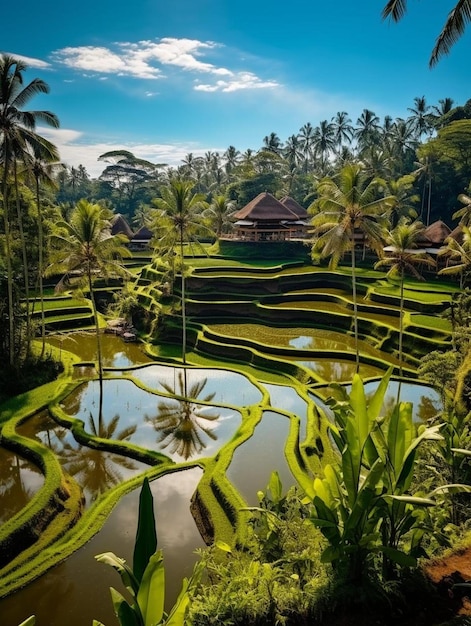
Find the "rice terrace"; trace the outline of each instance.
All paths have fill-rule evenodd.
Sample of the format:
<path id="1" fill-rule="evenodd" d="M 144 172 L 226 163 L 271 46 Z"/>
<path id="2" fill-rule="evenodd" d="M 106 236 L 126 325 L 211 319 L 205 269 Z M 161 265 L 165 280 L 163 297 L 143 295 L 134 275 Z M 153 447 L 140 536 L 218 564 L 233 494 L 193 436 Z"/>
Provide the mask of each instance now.
<path id="1" fill-rule="evenodd" d="M 375 139 L 391 149 L 388 167 L 372 167 L 373 136 L 351 127 L 354 146 L 316 146 L 297 158 L 271 134 L 257 153 L 242 155 L 235 150 L 195 162 L 189 155 L 179 168 L 157 166 L 124 150 L 102 154 L 107 173 L 97 180 L 61 165 L 55 146 L 32 131 L 15 106 L 47 88 L 42 82 L 24 86 L 22 61 L 0 54 L 0 73 L 11 120 L 1 130 L 0 331 L 0 625 L 95 626 L 271 625 L 356 626 L 441 626 L 471 623 L 471 492 L 470 195 L 471 171 L 460 150 L 471 135 L 471 102 L 428 115 L 426 140 L 413 115 L 407 122 L 415 140 L 401 151 L 384 128 Z M 434 157 L 434 183 L 415 166 Z M 32 111 L 30 116 L 55 126 L 53 113 Z"/>

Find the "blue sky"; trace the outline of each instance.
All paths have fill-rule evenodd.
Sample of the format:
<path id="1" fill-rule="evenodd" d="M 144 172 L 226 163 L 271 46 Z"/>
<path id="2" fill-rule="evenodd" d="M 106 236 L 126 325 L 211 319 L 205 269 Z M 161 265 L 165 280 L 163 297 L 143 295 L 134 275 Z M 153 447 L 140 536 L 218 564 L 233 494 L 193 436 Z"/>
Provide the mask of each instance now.
<path id="1" fill-rule="evenodd" d="M 264 137 L 275 131 L 283 142 L 308 122 L 315 126 L 345 110 L 354 124 L 364 108 L 372 109 L 378 116 L 407 117 L 416 97 L 425 96 L 430 106 L 449 96 L 459 106 L 471 97 L 468 87 L 471 28 L 433 70 L 428 68 L 428 60 L 436 38 L 456 0 L 409 0 L 407 14 L 399 24 L 381 20 L 381 12 L 386 0 L 289 1 L 241 0 L 85 0 L 75 3 L 51 0 L 46 3 L 28 0 L 21 3 L 21 14 L 13 2 L 2 8 L 0 51 L 25 58 L 30 66 L 25 79 L 41 78 L 49 84 L 51 93 L 34 98 L 27 108 L 52 110 L 59 118 L 62 127 L 55 131 L 39 129 L 59 147 L 62 160 L 70 165 L 83 164 L 94 178 L 107 166 L 97 158 L 108 150 L 125 149 L 153 162 L 177 165 L 187 153 L 202 154 L 209 150 L 224 152 L 230 144 L 242 151 L 260 148 Z"/>

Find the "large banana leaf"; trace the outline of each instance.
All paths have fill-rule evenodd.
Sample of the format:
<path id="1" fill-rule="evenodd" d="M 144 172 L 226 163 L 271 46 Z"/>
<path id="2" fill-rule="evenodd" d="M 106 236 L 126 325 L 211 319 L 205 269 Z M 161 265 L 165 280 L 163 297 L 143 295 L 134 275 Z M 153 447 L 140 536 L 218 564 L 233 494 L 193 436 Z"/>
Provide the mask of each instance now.
<path id="1" fill-rule="evenodd" d="M 136 579 L 140 582 L 151 557 L 155 552 L 157 548 L 157 537 L 155 519 L 153 505 L 153 498 L 149 482 L 147 477 L 145 477 L 141 489 L 139 501 L 139 508 L 138 525 L 134 549 L 133 560 L 133 572 Z"/>
<path id="2" fill-rule="evenodd" d="M 159 624 L 162 620 L 164 611 L 165 589 L 165 574 L 162 551 L 159 550 L 149 558 L 149 562 L 144 572 L 139 588 L 137 596 L 137 602 L 143 617 L 144 626 L 153 626 Z"/>

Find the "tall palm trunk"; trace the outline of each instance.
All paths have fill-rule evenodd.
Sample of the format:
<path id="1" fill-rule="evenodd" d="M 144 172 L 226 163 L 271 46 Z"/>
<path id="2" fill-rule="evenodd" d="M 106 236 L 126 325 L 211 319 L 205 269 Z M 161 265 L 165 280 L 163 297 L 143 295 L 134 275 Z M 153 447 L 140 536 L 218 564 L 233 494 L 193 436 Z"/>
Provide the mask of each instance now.
<path id="1" fill-rule="evenodd" d="M 44 300 L 43 273 L 44 262 L 43 257 L 44 235 L 42 211 L 40 203 L 39 178 L 36 175 L 36 198 L 38 217 L 38 272 L 39 280 L 40 302 L 41 324 L 41 340 L 42 344 L 41 351 L 41 360 L 44 356 L 45 350 L 45 323 Z"/>
<path id="2" fill-rule="evenodd" d="M 181 267 L 181 297 L 182 319 L 182 356 L 183 364 L 186 365 L 186 346 L 187 342 L 186 323 L 186 305 L 185 282 L 185 276 L 183 242 L 183 227 L 180 227 L 180 245 Z"/>
<path id="3" fill-rule="evenodd" d="M 5 157 L 2 186 L 3 190 L 3 206 L 4 220 L 5 242 L 6 261 L 7 267 L 7 287 L 8 309 L 8 316 L 9 332 L 8 343 L 9 363 L 13 368 L 15 360 L 15 334 L 14 311 L 13 288 L 12 250 L 11 247 L 11 237 L 8 200 L 8 166 L 8 150 L 5 150 Z"/>
<path id="4" fill-rule="evenodd" d="M 399 379 L 398 386 L 396 403 L 398 404 L 400 401 L 401 386 L 402 382 L 403 370 L 403 324 L 404 302 L 404 272 L 402 269 L 401 273 L 400 294 L 400 310 L 399 333 Z"/>
<path id="5" fill-rule="evenodd" d="M 24 289 L 26 313 L 26 339 L 25 343 L 26 347 L 26 353 L 27 359 L 30 355 L 31 347 L 31 326 L 30 303 L 29 280 L 29 273 L 26 242 L 24 234 L 23 221 L 18 182 L 17 164 L 16 159 L 13 164 L 14 175 L 15 197 L 18 227 L 22 252 Z"/>
<path id="6" fill-rule="evenodd" d="M 354 233 L 354 229 L 352 229 L 352 247 L 351 260 L 352 282 L 353 312 L 354 310 L 354 335 L 356 366 L 356 373 L 359 374 L 360 364 L 359 348 L 358 329 L 358 314 L 357 299 L 356 276 L 355 244 Z"/>
<path id="7" fill-rule="evenodd" d="M 95 324 L 95 328 L 97 347 L 98 373 L 99 377 L 99 412 L 98 416 L 99 430 L 101 426 L 103 417 L 103 374 L 101 336 L 99 326 L 99 320 L 93 287 L 91 269 L 90 264 L 87 264 L 87 270 L 88 286 Z"/>

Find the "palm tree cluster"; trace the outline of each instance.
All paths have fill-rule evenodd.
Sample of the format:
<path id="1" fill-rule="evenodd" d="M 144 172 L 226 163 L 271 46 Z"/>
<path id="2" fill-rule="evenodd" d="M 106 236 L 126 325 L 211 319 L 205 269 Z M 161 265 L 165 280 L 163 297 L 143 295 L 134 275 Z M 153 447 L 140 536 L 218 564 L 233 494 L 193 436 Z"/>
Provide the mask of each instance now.
<path id="1" fill-rule="evenodd" d="M 50 167 L 60 159 L 56 147 L 36 132 L 37 123 L 41 122 L 53 127 L 58 127 L 59 121 L 53 113 L 43 110 L 25 110 L 26 106 L 35 95 L 49 92 L 48 85 L 40 79 L 34 79 L 28 83 L 24 84 L 24 73 L 27 67 L 23 62 L 8 55 L 1 55 L 0 60 L 0 148 L 2 215 L 3 221 L 2 254 L 1 258 L 3 275 L 2 286 L 6 284 L 6 295 L 2 292 L 3 324 L 8 330 L 2 336 L 2 347 L 11 368 L 18 367 L 29 356 L 30 340 L 32 336 L 30 310 L 30 289 L 31 283 L 30 266 L 37 267 L 36 275 L 42 274 L 42 215 L 38 184 L 42 179 L 50 180 Z M 28 257 L 32 242 L 28 241 L 28 229 L 35 217 L 39 226 L 34 239 L 41 242 L 34 247 L 41 252 L 37 261 Z M 28 211 L 28 200 L 25 188 L 30 181 L 35 181 L 37 216 Z M 23 306 L 26 310 L 24 316 L 17 314 Z"/>

